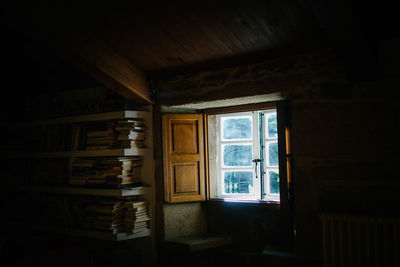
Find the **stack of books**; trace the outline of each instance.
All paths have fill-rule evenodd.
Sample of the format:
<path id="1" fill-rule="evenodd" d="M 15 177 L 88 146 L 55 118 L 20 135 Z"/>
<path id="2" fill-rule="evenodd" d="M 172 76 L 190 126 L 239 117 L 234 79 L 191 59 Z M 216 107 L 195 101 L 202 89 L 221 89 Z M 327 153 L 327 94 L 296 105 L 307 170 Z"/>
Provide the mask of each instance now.
<path id="1" fill-rule="evenodd" d="M 124 231 L 129 234 L 137 233 L 150 228 L 150 218 L 148 214 L 148 203 L 145 201 L 128 201 L 123 204 L 124 212 Z"/>
<path id="2" fill-rule="evenodd" d="M 94 123 L 90 125 L 86 132 L 86 150 L 97 150 L 112 149 L 114 148 L 118 149 L 143 148 L 145 147 L 146 131 L 146 126 L 144 120 L 140 119 L 124 119 L 126 120 L 113 121 L 98 123 Z"/>
<path id="3" fill-rule="evenodd" d="M 144 121 L 139 119 L 135 120 L 131 119 L 129 120 L 116 121 L 116 125 L 115 130 L 117 138 L 117 146 L 120 148 L 145 148 L 146 131 L 146 127 Z"/>
<path id="4" fill-rule="evenodd" d="M 138 156 L 133 157 L 111 158 L 81 158 L 77 159 L 73 162 L 69 184 L 74 185 L 82 185 L 94 187 L 120 188 L 140 184 L 141 169 L 143 162 L 142 157 Z"/>
<path id="5" fill-rule="evenodd" d="M 71 174 L 69 180 L 69 184 L 72 185 L 85 185 L 87 181 L 90 170 L 91 169 L 93 168 L 96 162 L 96 159 L 91 159 L 79 158 L 72 162 L 71 170 Z"/>
<path id="6" fill-rule="evenodd" d="M 115 145 L 115 139 L 114 132 L 112 128 L 112 124 L 111 124 L 106 128 L 108 129 L 96 129 L 88 130 L 86 134 L 86 150 L 100 150 L 113 148 Z"/>
<path id="7" fill-rule="evenodd" d="M 113 233 L 120 233 L 124 231 L 124 219 L 123 221 L 124 214 L 123 201 L 113 200 L 101 200 L 101 201 L 94 203 L 87 204 L 84 208 L 83 216 L 83 227 L 90 229 L 106 231 Z"/>

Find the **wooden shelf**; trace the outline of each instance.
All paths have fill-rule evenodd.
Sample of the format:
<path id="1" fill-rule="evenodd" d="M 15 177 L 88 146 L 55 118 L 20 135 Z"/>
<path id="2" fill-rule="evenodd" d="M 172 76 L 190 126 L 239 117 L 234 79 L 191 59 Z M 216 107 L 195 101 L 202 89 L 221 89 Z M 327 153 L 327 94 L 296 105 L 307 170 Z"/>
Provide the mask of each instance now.
<path id="1" fill-rule="evenodd" d="M 151 112 L 147 111 L 141 111 L 123 110 L 125 111 L 120 111 L 104 113 L 93 114 L 81 115 L 77 116 L 61 117 L 52 119 L 21 122 L 4 125 L 1 126 L 14 127 L 29 127 L 49 125 L 60 124 L 78 123 L 83 122 L 103 121 L 107 120 L 124 119 L 145 118 L 151 115 Z"/>
<path id="2" fill-rule="evenodd" d="M 144 230 L 135 234 L 119 233 L 114 234 L 110 233 L 93 230 L 65 227 L 61 226 L 47 225 L 39 225 L 19 223 L 5 223 L 1 224 L 0 228 L 7 233 L 11 230 L 14 230 L 26 232 L 27 230 L 34 231 L 71 236 L 87 238 L 91 238 L 104 240 L 115 241 L 120 241 L 150 236 L 152 230 L 148 229 Z"/>
<path id="3" fill-rule="evenodd" d="M 117 197 L 138 196 L 146 194 L 148 192 L 149 188 L 145 186 L 138 187 L 117 189 L 95 188 L 76 187 L 70 186 L 22 186 L 20 187 L 6 188 L 2 188 L 2 192 L 15 192 L 40 193 L 62 194 L 75 195 L 102 196 L 113 197 Z"/>
<path id="4" fill-rule="evenodd" d="M 110 157 L 133 156 L 144 156 L 150 150 L 147 148 L 134 148 L 130 149 L 119 149 L 97 150 L 90 150 L 68 151 L 42 152 L 38 152 L 32 151 L 33 152 L 25 151 L 11 151 L 6 153 L 2 155 L 2 157 L 13 158 L 59 158 L 82 157 Z"/>

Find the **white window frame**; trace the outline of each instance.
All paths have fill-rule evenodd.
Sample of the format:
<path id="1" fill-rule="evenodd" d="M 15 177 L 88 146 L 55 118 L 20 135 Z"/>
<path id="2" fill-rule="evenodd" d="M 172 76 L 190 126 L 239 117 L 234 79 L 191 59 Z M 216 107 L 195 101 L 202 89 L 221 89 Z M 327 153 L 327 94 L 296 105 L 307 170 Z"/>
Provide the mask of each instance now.
<path id="1" fill-rule="evenodd" d="M 214 126 L 213 134 L 208 141 L 208 145 L 213 147 L 214 152 L 213 156 L 209 158 L 209 164 L 213 166 L 209 174 L 210 182 L 210 198 L 233 200 L 258 200 L 276 202 L 280 202 L 280 194 L 270 194 L 270 182 L 269 171 L 273 171 L 279 173 L 279 161 L 280 155 L 278 155 L 278 166 L 269 166 L 268 142 L 274 142 L 278 143 L 278 132 L 275 138 L 271 138 L 267 136 L 268 116 L 273 113 L 277 114 L 277 108 L 272 108 L 254 111 L 219 114 L 212 115 L 215 117 L 212 122 Z M 259 114 L 264 113 L 263 120 L 262 135 L 264 148 L 263 157 L 263 170 L 264 174 L 263 179 L 263 183 L 261 183 L 260 167 L 255 168 L 255 164 L 253 161 L 251 166 L 224 166 L 222 161 L 223 149 L 225 145 L 235 145 L 252 144 L 253 149 L 252 154 L 253 159 L 259 159 L 261 151 L 260 143 Z M 248 171 L 252 172 L 253 178 L 253 193 L 248 195 L 244 194 L 224 193 L 224 172 L 228 171 Z M 223 121 L 232 117 L 236 118 L 245 117 L 252 117 L 252 139 L 223 139 L 222 126 Z M 211 127 L 210 124 L 206 126 Z"/>
<path id="2" fill-rule="evenodd" d="M 256 176 L 254 164 L 253 162 L 251 166 L 223 166 L 222 158 L 223 148 L 224 145 L 229 145 L 252 144 L 252 155 L 253 159 L 259 157 L 256 152 L 259 152 L 259 148 L 258 119 L 258 115 L 250 111 L 248 112 L 232 113 L 216 115 L 217 117 L 216 133 L 217 139 L 214 145 L 218 146 L 217 150 L 216 167 L 216 175 L 217 183 L 217 198 L 243 199 L 250 200 L 255 200 L 260 199 L 260 183 L 256 180 Z M 248 171 L 252 172 L 253 178 L 253 193 L 248 195 L 242 194 L 230 194 L 224 193 L 224 187 L 223 183 L 224 179 L 223 173 L 229 171 Z M 223 121 L 231 117 L 238 118 L 252 118 L 252 139 L 227 139 L 223 140 L 222 135 L 223 134 L 221 129 Z M 259 169 L 257 167 L 257 177 L 260 177 L 259 173 Z"/>
<path id="3" fill-rule="evenodd" d="M 279 160 L 280 156 L 279 153 L 278 132 L 276 137 L 268 137 L 268 116 L 275 113 L 277 117 L 277 109 L 269 109 L 260 111 L 264 114 L 264 126 L 262 130 L 264 139 L 263 144 L 265 145 L 264 154 L 264 191 L 264 199 L 270 201 L 280 201 L 280 194 L 274 194 L 270 193 L 270 178 L 269 171 L 276 171 L 279 175 Z M 269 157 L 269 143 L 276 143 L 278 147 L 278 165 L 274 166 L 269 165 L 270 160 Z"/>

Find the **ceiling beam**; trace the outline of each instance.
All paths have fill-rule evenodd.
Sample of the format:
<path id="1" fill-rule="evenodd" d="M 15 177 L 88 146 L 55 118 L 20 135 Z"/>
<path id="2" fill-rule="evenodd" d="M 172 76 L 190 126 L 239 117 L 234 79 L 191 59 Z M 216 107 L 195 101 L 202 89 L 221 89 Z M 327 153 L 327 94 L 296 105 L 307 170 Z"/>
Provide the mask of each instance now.
<path id="1" fill-rule="evenodd" d="M 152 94 L 147 84 L 146 78 L 143 72 L 134 66 L 127 60 L 116 53 L 108 46 L 86 33 L 85 34 L 80 31 L 74 30 L 72 34 L 67 38 L 58 38 L 54 40 L 53 50 L 68 62 L 73 65 L 81 71 L 88 74 L 105 86 L 115 91 L 129 100 L 136 103 L 153 104 Z"/>
<path id="2" fill-rule="evenodd" d="M 92 32 L 84 28 L 84 24 L 77 14 L 80 9 L 75 9 L 71 7 L 55 4 L 39 6 L 35 6 L 25 9 L 17 6 L 14 11 L 16 15 L 20 11 L 24 10 L 23 22 L 19 25 L 22 29 L 22 31 L 27 33 L 46 48 L 75 67 L 79 70 L 87 74 L 105 86 L 113 90 L 135 104 L 150 104 L 154 103 L 151 91 L 148 86 L 144 72 L 135 66 L 125 58 L 115 52 L 112 48 L 92 34 Z"/>

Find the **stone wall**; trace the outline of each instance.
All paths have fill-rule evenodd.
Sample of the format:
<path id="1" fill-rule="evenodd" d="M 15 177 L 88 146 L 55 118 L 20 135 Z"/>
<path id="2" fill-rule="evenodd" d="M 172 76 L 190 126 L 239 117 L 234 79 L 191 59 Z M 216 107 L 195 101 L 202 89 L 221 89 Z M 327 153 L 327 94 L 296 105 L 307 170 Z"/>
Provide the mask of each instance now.
<path id="1" fill-rule="evenodd" d="M 204 72 L 177 76 L 169 79 L 163 80 L 158 83 L 157 99 L 164 104 L 177 104 L 220 99 L 278 92 L 286 92 L 309 87 L 316 75 L 321 76 L 326 75 L 328 70 L 320 67 L 324 62 L 315 61 L 315 57 L 324 60 L 331 60 L 332 55 L 327 51 L 320 51 L 310 55 L 291 56 L 251 65 L 226 68 L 221 70 Z"/>
<path id="2" fill-rule="evenodd" d="M 367 213 L 393 213 L 397 192 L 400 188 L 400 183 L 395 167 L 400 164 L 396 143 L 399 121 L 399 93 L 396 88 L 400 83 L 393 68 L 398 69 L 396 63 L 400 58 L 394 41 L 382 42 L 380 52 L 379 79 L 374 81 L 362 81 L 356 82 L 348 80 L 345 69 L 332 50 L 328 49 L 292 56 L 252 65 L 227 68 L 221 70 L 182 75 L 159 81 L 157 95 L 159 103 L 168 104 L 178 104 L 279 92 L 283 92 L 291 104 L 293 167 L 293 176 L 295 188 L 296 230 L 296 242 L 299 255 L 309 258 L 321 258 L 321 228 L 318 213 L 326 211 L 333 211 Z"/>

